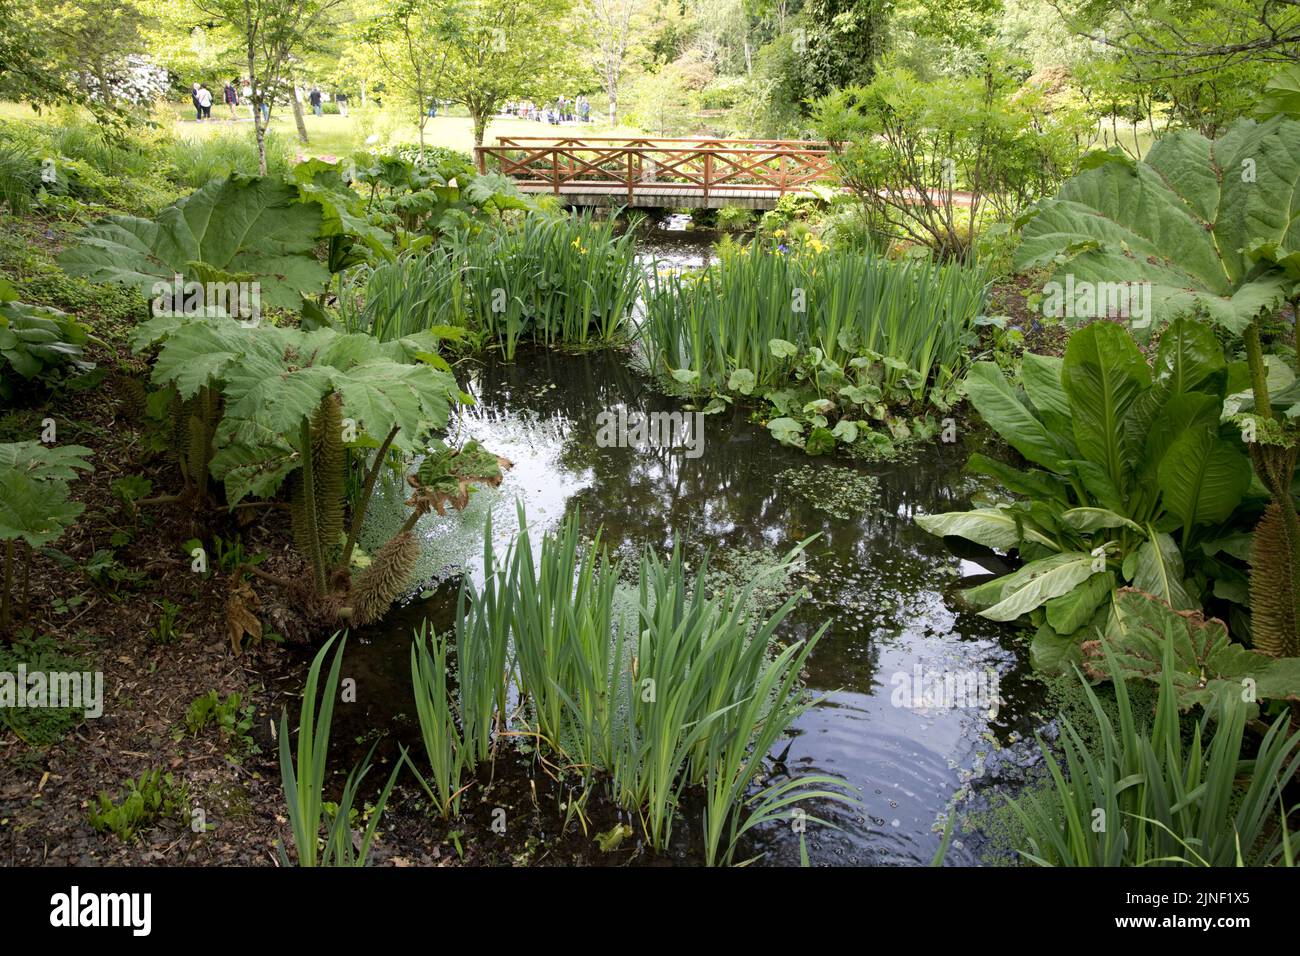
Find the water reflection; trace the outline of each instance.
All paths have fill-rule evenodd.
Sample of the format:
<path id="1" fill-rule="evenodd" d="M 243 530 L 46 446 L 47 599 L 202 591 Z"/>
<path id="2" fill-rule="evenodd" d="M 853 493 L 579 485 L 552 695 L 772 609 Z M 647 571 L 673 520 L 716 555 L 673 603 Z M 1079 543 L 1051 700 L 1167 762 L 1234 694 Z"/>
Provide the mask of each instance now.
<path id="1" fill-rule="evenodd" d="M 596 415 L 622 405 L 640 412 L 679 411 L 680 402 L 660 394 L 615 354 L 565 355 L 543 352 L 522 354 L 516 363 L 489 362 L 476 368 L 467 385 L 478 404 L 465 411 L 460 431 L 516 462 L 499 489 L 477 493 L 467 512 L 445 518 L 431 516 L 420 525 L 428 558 L 421 568 L 432 592 L 362 642 L 355 667 L 386 692 L 366 694 L 370 726 L 410 726 L 406 670 L 409 627 L 422 616 L 441 628 L 451 627 L 457 573 L 478 577 L 483 528 L 489 515 L 502 548 L 515 533 L 515 499 L 524 500 L 535 539 L 578 508 L 587 535 L 602 527 L 609 545 L 632 556 L 646 544 L 665 549 L 679 540 L 692 549 L 786 551 L 815 533 L 807 564 L 808 599 L 788 621 L 787 634 L 807 637 L 828 621 L 829 629 L 808 664 L 808 686 L 827 698 L 799 721 L 787 761 L 790 770 L 838 773 L 862 791 L 862 809 L 832 805 L 809 808 L 842 828 L 837 832 L 810 825 L 809 847 L 817 862 L 872 864 L 926 863 L 938 845 L 935 820 L 964 781 L 982 773 L 990 748 L 1033 731 L 1032 711 L 1040 702 L 1021 653 L 1001 626 L 957 610 L 946 595 L 972 564 L 914 525 L 913 515 L 962 507 L 975 487 L 960 469 L 971 449 L 941 445 L 925 448 L 912 460 L 877 465 L 822 458 L 818 467 L 854 470 L 878 479 L 878 501 L 847 520 L 831 516 L 794 494 L 780 474 L 810 462 L 801 452 L 779 446 L 739 408 L 706 418 L 704 454 L 693 460 L 670 448 L 598 448 Z M 896 675 L 912 673 L 917 666 L 934 671 L 988 672 L 1000 676 L 1003 701 L 995 716 L 979 708 L 921 709 L 893 706 L 891 694 Z M 362 543 L 382 541 L 401 519 L 400 488 L 385 488 Z M 768 862 L 798 862 L 799 838 L 784 825 L 757 834 L 756 849 L 768 850 Z M 953 862 L 973 862 L 973 848 L 957 845 L 949 854 Z"/>

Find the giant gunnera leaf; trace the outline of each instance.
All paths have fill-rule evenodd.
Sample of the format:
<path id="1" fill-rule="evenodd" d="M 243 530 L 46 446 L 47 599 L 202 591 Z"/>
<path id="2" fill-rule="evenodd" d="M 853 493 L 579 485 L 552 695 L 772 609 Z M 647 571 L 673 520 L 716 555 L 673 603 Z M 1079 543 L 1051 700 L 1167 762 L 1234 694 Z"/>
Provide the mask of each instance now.
<path id="1" fill-rule="evenodd" d="M 160 212 L 155 221 L 132 216 L 112 216 L 86 229 L 58 260 L 67 273 L 99 282 L 113 282 L 138 288 L 148 300 L 158 298 L 157 284 L 172 285 L 177 274 L 192 282 L 257 282 L 261 305 L 297 310 L 303 296 L 319 293 L 328 283 L 329 271 L 314 253 L 323 229 L 321 206 L 300 201 L 297 187 L 273 178 L 252 178 L 235 174 L 224 180 L 214 180 Z"/>
<path id="2" fill-rule="evenodd" d="M 1086 170 L 1066 183 L 1056 197 L 1041 201 L 1024 228 L 1022 242 L 1015 255 L 1015 268 L 1055 267 L 1055 281 L 1095 292 L 1100 302 L 1098 283 L 1150 283 L 1149 331 L 1185 312 L 1202 310 L 1215 322 L 1239 334 L 1261 311 L 1277 310 L 1300 281 L 1300 122 L 1279 116 L 1260 123 L 1243 119 L 1215 141 L 1189 129 L 1163 136 L 1140 163 L 1110 153 L 1091 157 Z M 1139 333 L 1145 327 L 1138 315 L 1129 319 Z"/>
<path id="3" fill-rule="evenodd" d="M 137 349 L 159 346 L 152 377 L 155 384 L 175 387 L 182 400 L 195 396 L 201 388 L 214 388 L 223 398 L 223 416 L 216 429 L 212 474 L 224 483 L 231 504 L 250 494 L 269 497 L 303 462 L 303 427 L 327 396 L 338 395 L 352 444 L 375 448 L 392 432 L 392 447 L 409 452 L 421 450 L 425 436 L 446 426 L 451 406 L 462 399 L 453 377 L 431 365 L 439 339 L 428 331 L 385 343 L 365 333 L 340 333 L 328 327 L 311 331 L 266 325 L 254 329 L 226 318 L 159 317 L 138 326 L 131 339 Z"/>
<path id="4" fill-rule="evenodd" d="M 1137 677 L 1160 682 L 1165 646 L 1172 645 L 1173 665 L 1172 677 L 1180 708 L 1185 710 L 1194 705 L 1208 706 L 1219 694 L 1235 694 L 1250 703 L 1264 699 L 1300 699 L 1300 658 L 1273 658 L 1231 641 L 1222 622 L 1196 611 L 1176 611 L 1160 599 L 1136 589 L 1125 588 L 1116 592 L 1103 639 L 1124 677 Z M 1082 645 L 1086 672 L 1095 679 L 1111 678 L 1101 641 L 1090 641 Z"/>

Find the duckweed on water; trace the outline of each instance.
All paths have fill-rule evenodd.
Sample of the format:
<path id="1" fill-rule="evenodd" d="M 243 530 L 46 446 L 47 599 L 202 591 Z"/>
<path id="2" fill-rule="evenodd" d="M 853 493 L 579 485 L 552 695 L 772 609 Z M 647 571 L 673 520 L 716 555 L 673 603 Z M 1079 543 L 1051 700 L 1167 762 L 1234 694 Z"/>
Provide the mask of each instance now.
<path id="1" fill-rule="evenodd" d="M 851 520 L 875 504 L 878 499 L 878 478 L 849 469 L 808 464 L 787 469 L 777 476 L 778 483 L 819 510 L 842 520 Z"/>

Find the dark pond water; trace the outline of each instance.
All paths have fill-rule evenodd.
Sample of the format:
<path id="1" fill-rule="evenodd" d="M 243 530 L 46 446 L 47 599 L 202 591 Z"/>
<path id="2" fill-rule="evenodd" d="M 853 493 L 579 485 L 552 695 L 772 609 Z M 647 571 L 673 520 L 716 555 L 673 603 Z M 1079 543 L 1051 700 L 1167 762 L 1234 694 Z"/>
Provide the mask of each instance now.
<path id="1" fill-rule="evenodd" d="M 796 580 L 809 596 L 786 624 L 786 635 L 809 636 L 824 623 L 830 625 L 810 661 L 807 686 L 825 699 L 799 719 L 785 763 L 792 774 L 820 771 L 839 775 L 861 791 L 861 809 L 828 804 L 809 808 L 841 828 L 833 831 L 809 823 L 808 846 L 815 864 L 926 864 L 938 846 L 943 816 L 960 790 L 998 788 L 1007 763 L 1001 752 L 1037 729 L 1042 686 L 1028 677 L 1028 661 L 1006 628 L 957 609 L 947 597 L 960 577 L 985 571 L 913 525 L 913 515 L 963 507 L 977 486 L 960 469 L 979 437 L 924 448 L 910 460 L 884 463 L 813 459 L 779 445 L 740 410 L 707 417 L 702 455 L 692 460 L 679 449 L 597 447 L 598 413 L 622 407 L 643 412 L 680 410 L 680 402 L 661 394 L 629 367 L 626 355 L 530 353 L 506 363 L 479 364 L 459 375 L 479 402 L 462 416 L 462 437 L 473 437 L 516 463 L 499 489 L 477 493 L 467 511 L 448 517 L 430 516 L 419 528 L 427 549 L 419 574 L 429 587 L 376 632 L 362 633 L 349 652 L 349 672 L 358 679 L 359 705 L 347 718 L 354 727 L 392 729 L 419 749 L 410 703 L 408 651 L 411 627 L 424 617 L 440 630 L 453 627 L 454 598 L 462 572 L 480 580 L 483 529 L 489 514 L 502 551 L 516 530 L 515 501 L 523 500 L 535 544 L 567 515 L 579 510 L 586 535 L 602 527 L 607 543 L 630 557 L 646 544 L 665 549 L 680 540 L 694 555 L 708 549 L 745 567 L 770 561 L 816 533 Z M 894 700 L 901 683 L 938 674 L 977 675 L 999 700 L 993 708 L 982 694 L 927 707 Z M 814 476 L 815 486 L 838 486 L 849 476 L 876 480 L 874 503 L 835 516 L 809 503 L 788 470 Z M 785 824 L 760 832 L 753 844 L 769 863 L 798 863 L 800 839 Z M 385 489 L 362 544 L 384 541 L 401 520 L 400 489 Z M 976 847 L 959 838 L 947 857 L 951 863 L 977 862 Z"/>

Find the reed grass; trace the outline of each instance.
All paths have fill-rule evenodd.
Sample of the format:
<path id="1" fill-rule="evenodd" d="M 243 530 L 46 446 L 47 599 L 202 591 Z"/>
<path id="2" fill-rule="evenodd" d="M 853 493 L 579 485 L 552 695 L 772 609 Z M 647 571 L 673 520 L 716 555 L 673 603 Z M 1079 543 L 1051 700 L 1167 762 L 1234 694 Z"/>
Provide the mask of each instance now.
<path id="1" fill-rule="evenodd" d="M 301 703 L 296 758 L 291 747 L 287 711 L 282 712 L 278 734 L 282 783 L 299 866 L 364 866 L 382 815 L 405 757 L 397 762 L 374 806 L 369 821 L 355 842 L 350 820 L 360 786 L 370 769 L 370 754 L 348 774 L 334 813 L 327 812 L 324 799 L 324 784 L 334 703 L 336 699 L 346 637 L 339 641 L 324 686 L 318 712 L 316 699 L 321 669 L 330 648 L 339 637 L 336 633 L 319 651 L 310 668 Z M 282 845 L 279 850 L 281 865 L 291 865 Z M 323 824 L 326 832 L 322 843 L 320 835 Z"/>
<path id="2" fill-rule="evenodd" d="M 1185 742 L 1173 682 L 1172 648 L 1167 645 L 1154 722 L 1149 732 L 1138 728 L 1124 680 L 1114 683 L 1119 727 L 1115 728 L 1087 681 L 1082 683 L 1096 721 L 1098 746 L 1088 747 L 1076 726 L 1062 719 L 1061 759 L 1039 738 L 1051 782 L 1043 793 L 1030 792 L 1008 803 L 1025 830 L 1027 846 L 1021 852 L 1026 860 L 1041 865 L 1099 866 L 1201 865 L 1218 866 L 1274 864 L 1291 855 L 1291 843 L 1273 813 L 1283 800 L 1282 789 L 1300 767 L 1300 733 L 1291 733 L 1287 714 L 1278 718 L 1263 735 L 1252 759 L 1243 758 L 1248 706 L 1235 695 L 1225 695 L 1208 708 Z M 1110 673 L 1121 673 L 1113 660 L 1109 661 Z"/>
<path id="3" fill-rule="evenodd" d="M 641 279 L 632 230 L 619 236 L 614 220 L 596 220 L 589 214 L 555 217 L 533 214 L 472 233 L 448 235 L 439 247 L 399 256 L 396 261 L 359 271 L 347 281 L 340 295 L 340 324 L 348 331 L 365 331 L 387 340 L 430 329 L 461 328 L 500 348 L 509 360 L 523 343 L 562 346 L 614 345 L 628 339 L 630 319 Z"/>
<path id="4" fill-rule="evenodd" d="M 459 797 L 463 791 L 462 776 L 467 767 L 472 769 L 473 762 L 457 725 L 447 681 L 448 670 L 446 637 L 434 634 L 430 640 L 423 623 L 416 634 L 411 647 L 411 670 L 417 715 L 429 768 L 427 777 L 411 762 L 413 773 L 436 807 L 439 816 L 446 820 L 459 811 Z"/>
<path id="5" fill-rule="evenodd" d="M 507 559 L 498 567 L 489 540 L 485 546 L 485 582 L 481 590 L 466 582 L 458 608 L 457 639 L 466 742 L 474 736 L 477 755 L 488 755 L 488 729 L 507 725 L 506 684 L 512 682 L 519 695 L 520 734 L 534 738 L 549 768 L 580 771 L 588 787 L 604 785 L 618 805 L 638 815 L 646 841 L 659 850 L 667 846 L 687 788 L 701 791 L 705 801 L 705 854 L 710 864 L 730 861 L 743 834 L 756 825 L 790 816 L 797 803 L 813 797 L 852 801 L 837 778 L 819 774 L 750 792 L 773 745 L 810 703 L 799 685 L 799 673 L 823 632 L 780 649 L 775 632 L 794 605 L 793 599 L 769 618 L 753 613 L 752 585 L 716 596 L 708 593 L 708 559 L 692 574 L 677 548 L 666 562 L 647 549 L 638 564 L 635 615 L 626 621 L 617 596 L 624 570 L 602 547 L 599 535 L 584 547 L 573 515 L 534 552 L 521 510 L 519 535 Z"/>
<path id="6" fill-rule="evenodd" d="M 753 371 L 758 388 L 785 385 L 792 372 L 790 360 L 774 355 L 769 343 L 776 338 L 793 344 L 801 351 L 815 347 L 843 367 L 856 358 L 876 354 L 884 365 L 884 385 L 894 387 L 912 370 L 920 374 L 920 383 L 910 387 L 914 398 L 921 399 L 928 384 L 947 382 L 959 368 L 968 331 L 984 307 L 989 283 L 983 270 L 959 264 L 940 264 L 922 260 L 892 261 L 868 252 L 842 249 L 817 252 L 810 248 L 783 252 L 768 242 L 758 241 L 730 252 L 709 269 L 684 273 L 656 267 L 646 278 L 641 340 L 652 367 L 663 373 L 685 368 L 698 373 L 701 390 L 723 390 L 735 369 Z"/>

